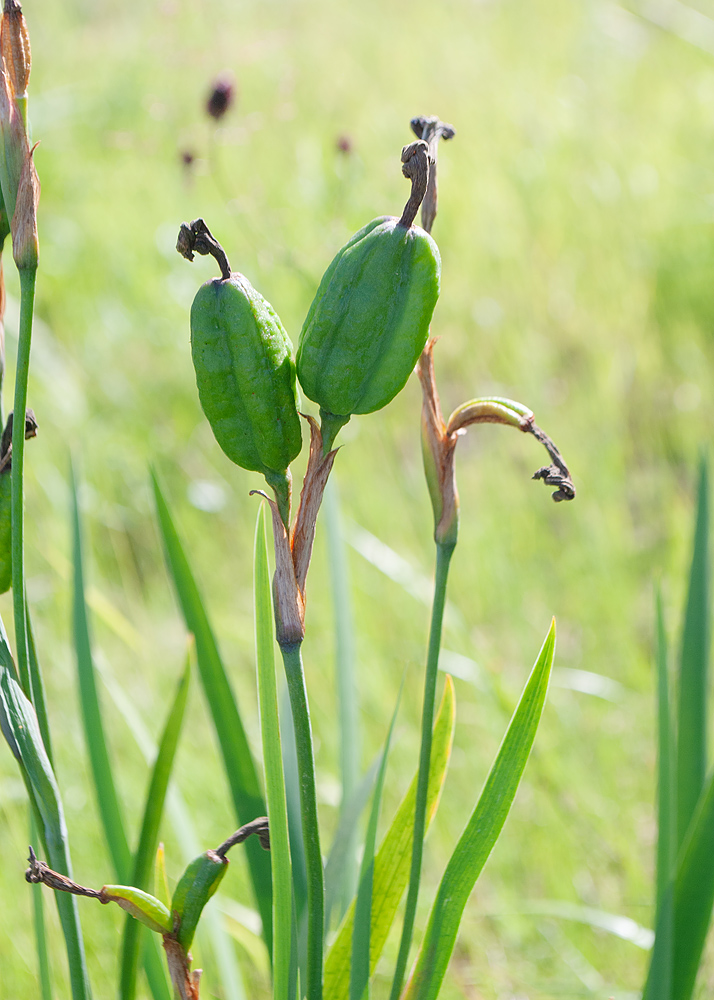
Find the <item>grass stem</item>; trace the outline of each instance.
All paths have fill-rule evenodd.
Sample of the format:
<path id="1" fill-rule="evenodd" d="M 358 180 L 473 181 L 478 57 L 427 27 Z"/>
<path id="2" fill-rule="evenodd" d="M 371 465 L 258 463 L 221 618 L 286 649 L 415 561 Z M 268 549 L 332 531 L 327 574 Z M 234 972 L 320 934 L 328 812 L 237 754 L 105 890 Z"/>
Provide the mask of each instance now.
<path id="1" fill-rule="evenodd" d="M 300 796 L 307 881 L 307 961 L 306 992 L 307 1000 L 322 1000 L 323 939 L 324 935 L 324 880 L 318 821 L 312 736 L 300 644 L 281 645 L 293 718 L 300 787 Z"/>
<path id="2" fill-rule="evenodd" d="M 26 612 L 24 553 L 24 467 L 25 423 L 36 276 L 36 270 L 24 268 L 19 271 L 21 295 L 18 348 L 15 385 L 12 441 L 11 504 L 12 528 L 12 582 L 17 664 L 22 686 L 29 698 L 31 693 Z"/>
<path id="3" fill-rule="evenodd" d="M 401 992 L 412 939 L 420 884 L 424 838 L 425 834 L 428 784 L 432 745 L 432 732 L 439 657 L 449 566 L 455 546 L 437 543 L 436 571 L 425 679 L 420 753 L 417 785 L 412 853 L 409 884 L 399 951 L 389 1000 L 398 1000 Z"/>

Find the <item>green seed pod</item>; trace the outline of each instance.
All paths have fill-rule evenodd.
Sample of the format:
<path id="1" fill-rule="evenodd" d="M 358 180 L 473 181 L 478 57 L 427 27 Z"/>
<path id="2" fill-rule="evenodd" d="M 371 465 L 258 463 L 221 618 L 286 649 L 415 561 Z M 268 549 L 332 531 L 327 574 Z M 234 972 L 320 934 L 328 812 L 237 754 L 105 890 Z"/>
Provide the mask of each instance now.
<path id="1" fill-rule="evenodd" d="M 352 237 L 336 256 L 325 273 L 301 331 L 297 356 L 297 374 L 305 394 L 320 405 L 325 451 L 330 447 L 337 431 L 353 414 L 373 412 L 385 406 L 404 386 L 426 342 L 431 318 L 438 298 L 441 266 L 439 251 L 431 236 L 412 223 L 425 192 L 428 176 L 427 144 L 420 140 L 403 149 L 404 174 L 412 179 L 412 193 L 401 218 L 386 217 L 375 219 Z"/>
<path id="2" fill-rule="evenodd" d="M 299 454 L 302 442 L 297 400 L 295 366 L 291 356 L 292 346 L 276 312 L 243 275 L 231 272 L 226 256 L 200 219 L 182 228 L 177 248 L 185 255 L 193 258 L 193 250 L 214 255 L 221 265 L 222 277 L 207 282 L 199 289 L 191 308 L 191 338 L 192 354 L 201 405 L 219 444 L 229 459 L 244 469 L 262 473 L 276 494 L 283 520 L 287 525 L 290 497 L 289 463 Z"/>
<path id="3" fill-rule="evenodd" d="M 201 913 L 207 902 L 216 891 L 228 867 L 229 861 L 211 849 L 190 862 L 175 889 L 172 901 L 171 908 L 178 923 L 177 939 L 186 952 L 190 948 Z"/>
<path id="4" fill-rule="evenodd" d="M 134 887 L 118 885 L 107 885 L 102 888 L 100 898 L 102 902 L 115 902 L 131 915 L 157 933 L 170 934 L 173 930 L 173 924 L 171 916 L 166 906 L 152 895 Z"/>

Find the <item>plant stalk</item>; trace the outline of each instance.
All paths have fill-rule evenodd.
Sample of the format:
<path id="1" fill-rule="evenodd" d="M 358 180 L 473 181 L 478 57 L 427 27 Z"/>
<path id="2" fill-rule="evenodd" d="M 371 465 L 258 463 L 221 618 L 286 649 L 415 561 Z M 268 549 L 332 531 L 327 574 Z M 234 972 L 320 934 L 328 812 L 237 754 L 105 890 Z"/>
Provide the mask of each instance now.
<path id="1" fill-rule="evenodd" d="M 307 1000 L 322 1000 L 323 947 L 324 929 L 324 879 L 318 820 L 312 735 L 301 653 L 301 643 L 280 645 L 285 669 L 293 719 L 300 787 L 300 797 L 307 882 L 307 963 L 306 992 Z"/>
<path id="2" fill-rule="evenodd" d="M 426 668 L 422 719 L 421 742 L 415 808 L 413 842 L 409 884 L 399 951 L 389 1000 L 398 1000 L 401 993 L 412 939 L 420 884 L 425 831 L 428 785 L 432 743 L 433 721 L 439 656 L 449 568 L 456 542 L 447 544 L 437 543 L 436 573 Z"/>
<path id="3" fill-rule="evenodd" d="M 15 383 L 14 414 L 19 415 L 13 422 L 12 442 L 11 501 L 12 531 L 12 580 L 14 617 L 18 671 L 23 687 L 30 697 L 29 664 L 26 611 L 24 552 L 24 465 L 25 423 L 36 276 L 36 269 L 23 268 L 19 271 L 21 295 L 17 362 Z"/>

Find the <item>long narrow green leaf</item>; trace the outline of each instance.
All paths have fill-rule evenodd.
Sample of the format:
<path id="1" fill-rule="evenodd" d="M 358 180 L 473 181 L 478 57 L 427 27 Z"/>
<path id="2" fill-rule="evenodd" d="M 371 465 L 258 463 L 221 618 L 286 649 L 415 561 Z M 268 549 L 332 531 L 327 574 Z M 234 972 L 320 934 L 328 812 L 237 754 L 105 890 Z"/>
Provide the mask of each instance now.
<path id="1" fill-rule="evenodd" d="M 274 630 L 265 520 L 265 505 L 261 504 L 256 525 L 254 563 L 254 586 L 256 655 L 264 773 L 270 833 L 273 889 L 272 905 L 273 913 L 273 1000 L 290 1000 L 290 977 L 292 910 L 292 882 L 287 813 L 282 757 L 274 652 Z"/>
<path id="2" fill-rule="evenodd" d="M 299 971 L 300 982 L 304 984 L 306 980 L 307 954 L 307 876 L 300 807 L 299 779 L 294 727 L 291 707 L 286 684 L 282 684 L 279 700 L 283 766 L 285 785 L 293 885 L 294 947 L 293 964 L 296 966 L 291 974 L 296 982 Z"/>
<path id="3" fill-rule="evenodd" d="M 373 882 L 370 952 L 370 975 L 372 974 L 383 949 L 408 880 L 411 856 L 417 779 L 416 775 L 400 805 L 375 858 Z M 427 826 L 436 813 L 450 755 L 455 715 L 454 689 L 452 679 L 447 676 L 442 700 L 434 726 L 427 804 Z M 350 979 L 351 951 L 355 906 L 354 900 L 347 912 L 325 962 L 324 993 L 326 1000 L 348 1000 Z"/>
<path id="4" fill-rule="evenodd" d="M 26 602 L 26 622 L 28 646 L 28 660 L 31 690 L 32 694 L 31 700 L 37 716 L 41 734 L 50 763 L 54 766 L 48 715 L 46 705 L 45 689 L 39 662 L 31 619 L 29 606 Z"/>
<path id="5" fill-rule="evenodd" d="M 677 844 L 681 849 L 704 784 L 707 764 L 706 749 L 706 712 L 708 689 L 708 664 L 710 633 L 709 606 L 709 538 L 708 467 L 703 458 L 700 469 L 696 524 L 681 654 L 678 713 L 677 777 Z"/>
<path id="6" fill-rule="evenodd" d="M 364 850 L 359 876 L 359 887 L 355 903 L 350 976 L 350 1000 L 361 1000 L 368 987 L 370 972 L 370 947 L 376 839 L 380 808 L 388 757 L 402 693 L 404 681 L 403 677 L 381 758 L 365 839 Z"/>
<path id="7" fill-rule="evenodd" d="M 404 992 L 405 1000 L 436 1000 L 454 947 L 464 908 L 477 879 L 499 836 L 509 812 L 529 756 L 544 706 L 555 648 L 555 625 L 553 621 L 475 809 L 444 872 L 430 916 L 425 936 L 419 951 L 415 968 Z"/>
<path id="8" fill-rule="evenodd" d="M 375 780 L 380 766 L 381 752 L 361 780 L 348 802 L 341 807 L 338 825 L 325 866 L 325 900 L 326 930 L 330 929 L 330 917 L 340 893 L 344 886 L 344 869 L 348 862 L 348 857 L 355 848 L 355 833 L 360 817 L 374 787 Z"/>
<path id="9" fill-rule="evenodd" d="M 132 878 L 129 884 L 143 890 L 149 890 L 152 886 L 154 856 L 158 845 L 159 827 L 184 716 L 190 681 L 190 653 L 188 653 L 183 675 L 178 685 L 175 697 L 161 739 L 146 798 L 143 820 L 138 846 L 134 858 Z M 133 1000 L 136 992 L 136 978 L 141 937 L 146 933 L 138 922 L 127 915 L 123 937 L 120 982 L 120 995 L 123 1000 Z"/>
<path id="10" fill-rule="evenodd" d="M 674 872 L 676 859 L 676 800 L 674 758 L 674 733 L 672 721 L 669 683 L 667 642 L 661 596 L 658 589 L 656 596 L 656 620 L 657 642 L 656 654 L 658 690 L 658 809 L 657 880 L 657 914 L 660 909 Z"/>
<path id="11" fill-rule="evenodd" d="M 338 708 L 342 794 L 340 810 L 341 819 L 352 799 L 359 781 L 361 735 L 359 731 L 359 707 L 355 668 L 355 643 L 351 609 L 346 548 L 342 535 L 339 497 L 334 474 L 327 486 L 323 503 L 335 623 L 335 668 Z M 345 910 L 357 887 L 356 840 L 357 828 L 353 824 L 350 829 L 350 840 L 341 871 L 342 880 L 337 897 L 339 904 L 338 920 L 342 918 Z M 330 910 L 326 908 L 326 927 L 330 922 Z"/>
<path id="12" fill-rule="evenodd" d="M 54 870 L 71 877 L 72 871 L 64 815 L 57 783 L 44 747 L 34 709 L 19 685 L 3 662 L 0 666 L 0 728 L 18 762 L 39 820 L 41 835 L 50 864 Z M 73 1000 L 90 1000 L 91 994 L 76 898 L 65 893 L 56 893 L 56 901 L 66 944 Z"/>
<path id="13" fill-rule="evenodd" d="M 109 758 L 108 747 L 97 689 L 85 593 L 82 532 L 74 470 L 70 464 L 70 487 L 71 495 L 73 582 L 72 621 L 83 724 L 96 796 L 105 837 L 117 880 L 121 884 L 131 884 L 132 858 L 120 803 Z M 154 1000 L 170 1000 L 170 991 L 160 947 L 155 939 L 144 935 L 143 964 Z M 34 642 L 28 612 L 28 638 L 31 679 L 35 689 Z"/>
<path id="14" fill-rule="evenodd" d="M 214 970 L 226 1000 L 245 1000 L 245 991 L 231 940 L 217 911 L 210 904 L 204 910 L 197 934 L 200 950 L 204 954 L 211 950 L 213 954 L 212 969 L 206 970 L 202 984 L 204 989 L 210 989 L 210 981 Z M 147 763 L 156 760 L 158 749 L 150 735 L 138 711 L 107 669 L 98 664 L 98 671 L 117 712 L 122 717 Z M 205 846 L 198 839 L 191 814 L 179 790 L 172 781 L 167 794 L 166 808 L 185 864 L 197 856 Z M 158 941 L 156 935 L 150 935 L 150 943 Z"/>
<path id="15" fill-rule="evenodd" d="M 117 877 L 121 884 L 128 884 L 131 870 L 131 855 L 109 757 L 108 747 L 97 690 L 85 596 L 82 535 L 75 477 L 70 465 L 70 485 L 71 495 L 73 582 L 72 623 L 83 724 L 97 802 L 109 850 Z"/>
<path id="16" fill-rule="evenodd" d="M 167 563 L 188 630 L 195 636 L 199 672 L 218 738 L 238 822 L 244 824 L 267 812 L 256 769 L 234 695 L 194 576 L 156 475 L 151 472 L 158 517 Z M 264 851 L 254 837 L 246 841 L 246 855 L 258 907 L 263 924 L 263 932 L 268 948 L 272 953 L 272 881 L 269 852 Z"/>
<path id="17" fill-rule="evenodd" d="M 712 913 L 714 901 L 714 866 L 711 861 L 714 856 L 714 773 L 709 779 L 692 821 L 689 833 L 678 859 L 673 905 L 674 909 L 672 979 L 671 997 L 677 1000 L 688 1000 L 692 995 Z"/>
<path id="18" fill-rule="evenodd" d="M 38 958 L 38 976 L 40 983 L 41 996 L 42 1000 L 52 1000 L 52 981 L 46 936 L 44 912 L 43 885 L 37 884 L 32 886 L 33 906 L 33 918 Z M 39 831 L 31 808 L 30 813 L 30 842 L 34 844 L 38 842 Z"/>

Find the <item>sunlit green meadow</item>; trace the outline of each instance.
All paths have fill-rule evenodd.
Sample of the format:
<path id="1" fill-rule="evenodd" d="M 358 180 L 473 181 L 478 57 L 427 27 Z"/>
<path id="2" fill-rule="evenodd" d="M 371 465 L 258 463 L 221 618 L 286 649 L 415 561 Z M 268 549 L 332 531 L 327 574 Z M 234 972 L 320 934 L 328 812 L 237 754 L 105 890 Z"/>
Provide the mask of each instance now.
<path id="1" fill-rule="evenodd" d="M 473 396 L 497 393 L 525 402 L 562 449 L 577 483 L 577 501 L 556 506 L 530 476 L 544 460 L 534 441 L 501 427 L 473 428 L 457 448 L 462 530 L 451 572 L 444 666 L 456 674 L 457 732 L 449 776 L 428 846 L 420 912 L 422 926 L 444 865 L 469 814 L 553 614 L 559 627 L 555 675 L 535 747 L 510 819 L 469 905 L 442 997 L 493 1000 L 637 996 L 648 962 L 642 946 L 563 915 L 595 909 L 652 927 L 655 764 L 653 634 L 654 582 L 662 581 L 671 645 L 676 653 L 691 538 L 697 461 L 714 421 L 714 56 L 611 2 L 353 3 L 178 0 L 131 5 L 105 0 L 26 0 L 33 47 L 31 115 L 41 182 L 41 263 L 30 397 L 41 431 L 27 449 L 28 585 L 48 691 L 50 718 L 77 879 L 97 887 L 113 878 L 88 774 L 70 635 L 69 455 L 77 464 L 86 529 L 94 636 L 120 792 L 136 838 L 149 772 L 125 711 L 157 738 L 184 661 L 186 638 L 163 564 L 147 474 L 154 463 L 178 517 L 199 575 L 256 756 L 260 748 L 253 659 L 252 546 L 260 478 L 229 465 L 199 409 L 189 349 L 188 310 L 196 288 L 215 271 L 205 258 L 189 264 L 173 250 L 179 223 L 203 215 L 237 270 L 243 271 L 277 309 L 294 342 L 323 269 L 348 236 L 375 215 L 400 213 L 408 192 L 398 164 L 412 115 L 437 113 L 459 132 L 439 153 L 440 211 L 433 231 L 444 257 L 442 293 L 432 327 L 444 411 Z M 391 817 L 415 769 L 433 551 L 431 513 L 421 467 L 418 387 L 414 378 L 385 412 L 351 421 L 335 465 L 356 621 L 363 767 L 367 768 L 384 740 L 404 668 L 407 679 L 384 796 L 383 824 Z M 0 759 L 0 995 L 14 1000 L 38 995 L 29 889 L 23 878 L 29 833 L 25 794 L 14 759 L 4 745 Z M 324 838 L 328 846 L 339 803 L 332 596 L 325 536 L 319 532 L 309 582 L 305 661 L 315 734 Z M 236 826 L 200 685 L 195 677 L 175 773 L 201 848 L 218 844 Z M 121 916 L 88 901 L 81 910 L 95 995 L 113 998 Z M 266 956 L 246 914 L 234 906 L 228 919 L 248 996 L 267 996 Z M 237 75 L 238 103 L 217 128 L 202 112 L 211 79 L 226 68 Z M 49 894 L 47 909 L 58 998 L 69 996 L 61 934 Z M 222 888 L 223 897 L 253 907 L 246 874 L 237 855 Z M 170 877 L 183 870 L 180 839 L 170 812 L 162 825 Z M 215 966 L 197 940 L 206 996 L 222 997 Z M 17 290 L 7 265 L 9 362 L 15 346 Z M 385 996 L 398 941 L 391 940 L 374 996 Z M 701 974 L 701 997 L 714 986 L 714 961 Z M 0 603 L 8 627 L 12 616 L 9 594 Z"/>

